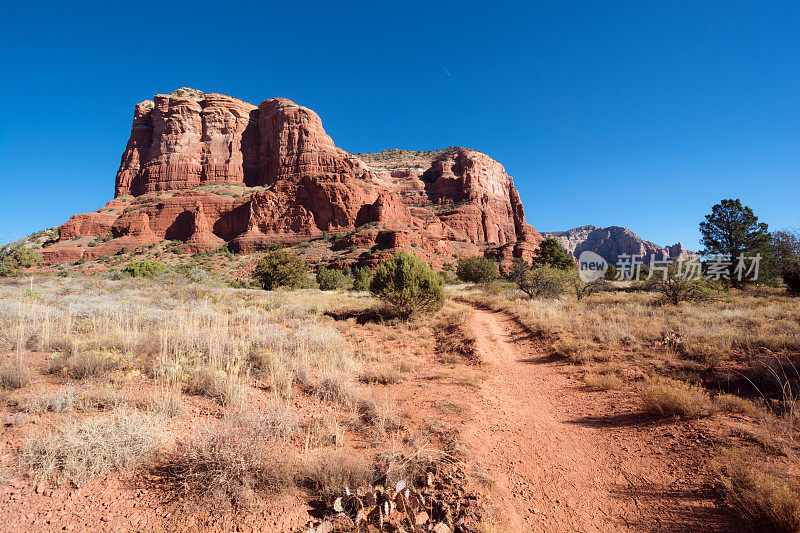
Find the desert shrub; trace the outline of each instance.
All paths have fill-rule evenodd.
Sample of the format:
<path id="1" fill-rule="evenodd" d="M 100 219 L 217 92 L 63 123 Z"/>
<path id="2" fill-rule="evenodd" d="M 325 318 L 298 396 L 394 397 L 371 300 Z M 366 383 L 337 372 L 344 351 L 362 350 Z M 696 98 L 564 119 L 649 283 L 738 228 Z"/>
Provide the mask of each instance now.
<path id="1" fill-rule="evenodd" d="M 19 269 L 10 262 L 4 259 L 0 259 L 0 277 L 10 277 L 19 274 Z"/>
<path id="2" fill-rule="evenodd" d="M 27 268 L 31 266 L 35 263 L 41 260 L 41 255 L 37 252 L 29 248 L 22 247 L 14 252 L 12 255 L 13 260 L 21 267 Z"/>
<path id="3" fill-rule="evenodd" d="M 324 501 L 332 501 L 342 493 L 344 487 L 355 487 L 373 483 L 375 476 L 375 468 L 360 457 L 342 449 L 333 450 L 324 449 L 317 452 L 316 456 L 304 464 L 300 482 L 305 488 Z"/>
<path id="4" fill-rule="evenodd" d="M 655 273 L 651 279 L 646 281 L 645 286 L 646 289 L 659 293 L 664 301 L 676 305 L 684 301 L 701 301 L 711 299 L 713 292 L 711 284 L 701 279 L 692 279 L 689 277 L 681 275 L 675 265 L 670 265 L 667 270 L 666 275 L 662 272 Z"/>
<path id="5" fill-rule="evenodd" d="M 762 471 L 752 464 L 750 457 L 746 457 L 742 454 L 729 454 L 728 459 L 720 470 L 719 476 L 722 492 L 728 504 L 739 512 L 750 524 L 754 530 L 770 530 L 788 533 L 800 532 L 800 486 L 797 482 L 782 478 L 770 473 Z"/>
<path id="6" fill-rule="evenodd" d="M 725 347 L 721 347 L 712 346 L 704 342 L 689 342 L 678 344 L 678 350 L 682 356 L 690 360 L 705 364 L 712 367 L 717 365 L 730 357 L 730 353 Z"/>
<path id="7" fill-rule="evenodd" d="M 646 384 L 639 394 L 642 407 L 645 412 L 661 416 L 677 416 L 685 418 L 697 418 L 708 414 L 711 410 L 711 399 L 708 393 L 704 388 L 681 381 L 665 378 L 652 380 Z"/>
<path id="8" fill-rule="evenodd" d="M 365 291 L 369 290 L 370 281 L 372 274 L 370 269 L 366 267 L 356 267 L 352 269 L 353 282 L 352 289 L 354 291 Z"/>
<path id="9" fill-rule="evenodd" d="M 14 276 L 18 274 L 20 268 L 27 268 L 41 260 L 40 254 L 34 250 L 19 243 L 13 243 L 0 247 L 0 277 Z"/>
<path id="10" fill-rule="evenodd" d="M 21 448 L 18 459 L 22 470 L 36 479 L 50 480 L 59 484 L 67 482 L 79 485 L 91 479 L 116 471 L 132 468 L 149 460 L 164 442 L 164 435 L 158 426 L 158 421 L 141 413 L 123 411 L 108 419 L 93 419 L 81 423 L 73 422 L 53 434 L 30 439 Z"/>
<path id="11" fill-rule="evenodd" d="M 0 387 L 3 389 L 18 389 L 26 386 L 30 381 L 30 373 L 26 365 L 19 359 L 16 360 L 5 365 L 0 369 Z"/>
<path id="12" fill-rule="evenodd" d="M 497 262 L 490 258 L 479 256 L 465 258 L 459 259 L 456 271 L 457 277 L 466 282 L 473 283 L 488 283 L 496 279 L 499 274 L 498 266 Z"/>
<path id="13" fill-rule="evenodd" d="M 227 419 L 215 425 L 206 426 L 197 431 L 187 442 L 181 443 L 152 467 L 151 474 L 160 487 L 164 487 L 176 497 L 197 500 L 212 498 L 223 503 L 229 503 L 236 507 L 249 505 L 258 496 L 271 495 L 292 489 L 294 485 L 295 467 L 291 456 L 269 439 L 270 435 L 264 426 L 247 419 Z"/>
<path id="14" fill-rule="evenodd" d="M 618 271 L 615 265 L 609 263 L 608 266 L 607 270 L 603 278 L 607 281 L 612 281 L 617 280 L 618 275 Z"/>
<path id="15" fill-rule="evenodd" d="M 551 299 L 558 298 L 567 290 L 569 278 L 569 273 L 565 270 L 548 266 L 530 267 L 524 264 L 515 263 L 511 275 L 518 288 L 527 294 L 531 298 Z"/>
<path id="16" fill-rule="evenodd" d="M 444 304 L 444 292 L 441 277 L 416 255 L 401 250 L 389 260 L 379 265 L 370 284 L 370 292 L 392 306 L 400 316 L 406 318 L 417 312 L 436 312 L 441 309 Z"/>
<path id="17" fill-rule="evenodd" d="M 298 288 L 306 285 L 308 268 L 306 264 L 298 255 L 286 250 L 279 249 L 268 252 L 256 265 L 253 274 L 254 278 L 261 287 L 266 290 L 273 290 L 281 287 L 292 288 Z"/>
<path id="18" fill-rule="evenodd" d="M 624 384 L 623 380 L 620 377 L 613 373 L 604 373 L 600 374 L 594 373 L 586 373 L 582 379 L 587 386 L 603 390 L 621 389 Z"/>
<path id="19" fill-rule="evenodd" d="M 344 282 L 344 276 L 340 270 L 335 269 L 331 269 L 321 266 L 317 269 L 316 277 L 316 281 L 320 289 L 324 291 L 335 290 L 341 287 Z"/>
<path id="20" fill-rule="evenodd" d="M 157 261 L 141 260 L 143 261 L 135 261 L 130 263 L 123 268 L 122 272 L 131 276 L 132 277 L 138 277 L 153 278 L 164 272 L 167 268 L 165 264 Z"/>
<path id="21" fill-rule="evenodd" d="M 67 355 L 61 355 L 50 359 L 46 368 L 46 372 L 50 374 L 60 374 L 73 379 L 82 379 L 99 377 L 122 367 L 122 361 L 119 355 L 108 352 L 91 351 Z"/>

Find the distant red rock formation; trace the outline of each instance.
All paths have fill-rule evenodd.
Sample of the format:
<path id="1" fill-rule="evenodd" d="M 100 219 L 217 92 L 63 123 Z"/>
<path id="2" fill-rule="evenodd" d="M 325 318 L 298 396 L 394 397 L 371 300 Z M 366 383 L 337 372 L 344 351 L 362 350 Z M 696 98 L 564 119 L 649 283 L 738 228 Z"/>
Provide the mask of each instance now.
<path id="1" fill-rule="evenodd" d="M 183 240 L 183 249 L 192 252 L 212 250 L 228 242 L 235 251 L 246 253 L 263 250 L 277 244 L 297 244 L 320 236 L 327 231 L 345 235 L 335 246 L 353 250 L 348 258 L 363 264 L 373 264 L 395 248 L 413 247 L 432 264 L 441 265 L 463 256 L 486 254 L 508 261 L 514 256 L 530 259 L 542 237 L 525 220 L 524 209 L 512 181 L 501 164 L 482 153 L 462 148 L 420 152 L 389 150 L 375 154 L 351 154 L 335 146 L 315 112 L 284 98 L 270 98 L 257 107 L 231 97 L 184 88 L 135 105 L 132 130 L 116 176 L 115 198 L 98 212 L 73 216 L 61 229 L 60 242 L 43 250 L 43 257 L 50 262 L 98 258 L 123 248 L 165 240 Z M 76 245 L 76 237 L 110 235 L 114 238 L 91 247 Z"/>

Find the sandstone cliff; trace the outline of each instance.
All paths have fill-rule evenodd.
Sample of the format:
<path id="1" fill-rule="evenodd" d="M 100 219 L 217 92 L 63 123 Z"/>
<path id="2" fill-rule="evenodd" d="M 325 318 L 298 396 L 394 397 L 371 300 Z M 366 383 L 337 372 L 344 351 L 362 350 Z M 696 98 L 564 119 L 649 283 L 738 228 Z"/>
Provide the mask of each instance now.
<path id="1" fill-rule="evenodd" d="M 335 146 L 315 112 L 283 98 L 271 98 L 255 106 L 228 96 L 184 88 L 135 105 L 131 133 L 116 176 L 115 198 L 96 213 L 76 215 L 61 227 L 60 243 L 43 250 L 44 258 L 52 262 L 99 258 L 127 247 L 149 244 L 160 240 L 181 241 L 183 250 L 194 252 L 212 250 L 226 243 L 237 252 L 253 252 L 277 245 L 296 245 L 332 232 L 343 235 L 333 247 L 348 252 L 336 260 L 373 265 L 397 248 L 412 247 L 430 262 L 438 266 L 464 256 L 486 254 L 508 262 L 513 256 L 529 259 L 542 238 L 525 220 L 524 210 L 517 191 L 502 165 L 484 154 L 461 147 L 422 152 L 389 150 L 375 154 L 351 154 Z M 114 238 L 83 247 L 79 238 L 109 236 Z"/>

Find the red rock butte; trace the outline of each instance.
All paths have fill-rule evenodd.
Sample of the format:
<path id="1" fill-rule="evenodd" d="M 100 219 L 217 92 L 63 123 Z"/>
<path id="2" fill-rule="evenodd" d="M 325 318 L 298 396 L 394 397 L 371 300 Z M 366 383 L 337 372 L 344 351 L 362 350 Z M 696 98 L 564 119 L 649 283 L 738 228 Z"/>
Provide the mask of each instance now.
<path id="1" fill-rule="evenodd" d="M 514 257 L 530 258 L 543 237 L 527 223 L 518 193 L 502 165 L 481 152 L 455 147 L 433 151 L 386 150 L 375 154 L 351 154 L 335 146 L 315 112 L 284 98 L 271 98 L 255 106 L 232 97 L 183 88 L 167 95 L 158 95 L 135 106 L 131 133 L 116 176 L 114 199 L 96 212 L 74 215 L 60 229 L 59 242 L 42 250 L 46 262 L 62 262 L 94 259 L 163 240 L 182 242 L 181 248 L 189 252 L 211 251 L 227 243 L 234 252 L 249 253 L 280 245 L 296 245 L 322 236 L 324 232 L 344 234 L 332 247 L 349 252 L 340 261 L 372 266 L 397 249 L 410 247 L 436 267 L 455 258 L 483 254 L 508 262 Z M 81 237 L 105 237 L 88 247 Z"/>

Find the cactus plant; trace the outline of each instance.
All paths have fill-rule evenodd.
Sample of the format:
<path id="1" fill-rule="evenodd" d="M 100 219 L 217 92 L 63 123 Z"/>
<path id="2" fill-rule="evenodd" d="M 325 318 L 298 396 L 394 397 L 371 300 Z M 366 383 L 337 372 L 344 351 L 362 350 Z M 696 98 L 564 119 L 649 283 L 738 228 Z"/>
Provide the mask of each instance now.
<path id="1" fill-rule="evenodd" d="M 309 529 L 307 533 L 353 532 L 362 533 L 390 531 L 413 533 L 417 532 L 430 531 L 434 524 L 429 524 L 429 513 L 424 512 L 425 499 L 421 493 L 401 480 L 392 488 L 387 488 L 381 485 L 357 487 L 354 493 L 349 487 L 345 487 L 344 494 L 336 499 L 333 504 L 334 516 L 324 521 L 315 528 Z"/>

